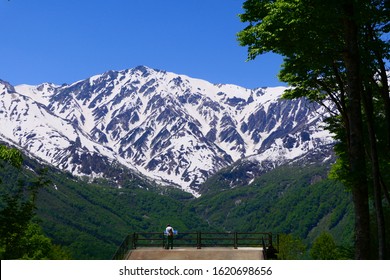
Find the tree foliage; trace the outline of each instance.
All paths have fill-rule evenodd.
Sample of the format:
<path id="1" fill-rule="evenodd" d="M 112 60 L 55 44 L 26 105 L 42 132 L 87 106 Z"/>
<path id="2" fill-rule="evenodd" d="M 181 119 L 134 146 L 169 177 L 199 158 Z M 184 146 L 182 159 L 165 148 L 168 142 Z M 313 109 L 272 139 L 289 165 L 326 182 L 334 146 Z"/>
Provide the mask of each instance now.
<path id="1" fill-rule="evenodd" d="M 17 202 L 19 208 L 22 201 L 27 202 L 35 201 L 34 214 L 31 222 L 37 224 L 42 227 L 44 234 L 52 240 L 54 258 L 93 259 L 110 259 L 126 235 L 136 232 L 156 232 L 164 230 L 168 222 L 181 232 L 201 230 L 206 231 L 216 231 L 216 228 L 209 225 L 195 214 L 193 210 L 186 207 L 184 202 L 193 197 L 189 194 L 177 189 L 172 190 L 158 187 L 147 181 L 133 178 L 127 180 L 120 186 L 115 182 L 100 179 L 93 182 L 76 177 L 53 168 L 47 168 L 47 174 L 41 176 L 35 171 L 40 169 L 41 165 L 29 158 L 25 158 L 24 166 L 29 168 L 20 170 L 5 163 L 0 171 L 0 178 L 3 182 L 0 186 L 0 210 L 5 210 L 8 203 L 5 198 L 9 197 Z M 30 189 L 41 184 L 45 184 L 45 188 L 37 188 L 38 192 L 33 200 Z M 24 189 L 20 198 L 14 197 L 21 185 L 17 182 L 23 183 Z M 17 222 L 22 223 L 16 216 L 12 216 Z M 50 184 L 46 185 L 46 179 L 50 177 Z"/>
<path id="2" fill-rule="evenodd" d="M 23 159 L 21 154 L 20 151 L 14 148 L 9 148 L 3 145 L 0 145 L 0 160 L 2 160 L 10 163 L 14 166 L 17 167 L 21 167 Z"/>
<path id="3" fill-rule="evenodd" d="M 310 251 L 310 255 L 312 259 L 319 260 L 333 260 L 337 259 L 337 247 L 332 235 L 326 232 L 324 232 L 315 240 L 312 247 Z"/>
<path id="4" fill-rule="evenodd" d="M 349 247 L 353 244 L 353 209 L 350 193 L 345 191 L 340 183 L 326 178 L 328 170 L 323 164 L 313 164 L 304 168 L 292 165 L 280 167 L 267 173 L 256 179 L 249 185 L 237 187 L 219 192 L 210 192 L 203 195 L 199 198 L 190 202 L 190 206 L 209 223 L 231 232 L 235 231 L 250 232 L 265 232 L 280 233 L 294 236 L 309 248 L 318 235 L 324 231 L 328 231 L 336 237 L 336 241 L 340 246 Z M 304 253 L 300 254 L 298 258 L 307 258 L 308 254 Z M 215 178 L 220 178 L 224 174 L 216 174 Z M 206 184 L 215 184 L 214 179 Z M 221 170 L 220 173 L 229 172 L 229 170 Z M 283 254 L 287 254 L 288 247 Z"/>
<path id="5" fill-rule="evenodd" d="M 289 166 L 272 171 L 255 180 L 252 184 L 218 192 L 210 192 L 196 199 L 190 199 L 188 194 L 178 190 L 168 190 L 157 188 L 149 183 L 140 179 L 135 179 L 124 182 L 121 188 L 109 181 L 99 180 L 91 183 L 55 169 L 49 168 L 45 178 L 49 177 L 51 182 L 47 187 L 40 188 L 37 196 L 35 214 L 30 223 L 38 224 L 52 241 L 52 252 L 45 258 L 56 259 L 66 258 L 81 259 L 110 259 L 126 235 L 135 232 L 147 232 L 164 230 L 167 223 L 171 223 L 179 232 L 208 231 L 270 231 L 274 233 L 285 232 L 297 237 L 308 247 L 321 231 L 330 231 L 338 244 L 351 247 L 352 217 L 350 194 L 342 190 L 337 182 L 326 180 L 322 182 L 317 178 L 326 178 L 326 167 L 322 165 L 305 168 Z M 0 191 L 10 190 L 15 195 L 22 181 L 24 186 L 45 180 L 37 178 L 38 173 L 31 171 L 39 169 L 39 165 L 26 157 L 24 165 L 29 166 L 29 170 L 22 171 L 7 165 L 0 169 L 0 176 L 3 180 Z M 20 258 L 30 258 L 41 256 L 46 250 L 34 253 L 32 249 L 31 253 L 20 254 Z M 0 199 L 0 210 L 5 208 L 6 202 Z M 308 258 L 308 253 L 304 252 L 300 257 Z M 20 244 L 24 244 L 25 237 L 20 237 Z"/>
<path id="6" fill-rule="evenodd" d="M 1 201 L 3 205 L 0 209 L 0 255 L 1 259 L 56 259 L 69 258 L 68 254 L 63 251 L 57 246 L 53 245 L 50 239 L 44 235 L 40 226 L 33 221 L 35 216 L 36 204 L 36 198 L 39 190 L 49 183 L 45 176 L 46 170 L 38 171 L 38 176 L 29 182 L 18 180 L 15 188 L 8 188 L 4 186 L 1 197 Z M 4 164 L 10 164 L 20 173 L 22 169 L 22 154 L 16 149 L 11 149 L 4 146 L 0 146 L 0 158 Z M 6 184 L 10 186 L 12 181 L 7 181 Z"/>
<path id="7" fill-rule="evenodd" d="M 310 250 L 310 258 L 314 260 L 338 260 L 349 259 L 353 258 L 353 253 L 348 247 L 344 246 L 338 246 L 335 241 L 332 235 L 328 232 L 322 232 L 315 240 Z"/>
<path id="8" fill-rule="evenodd" d="M 291 234 L 281 234 L 279 238 L 279 249 L 277 254 L 277 258 L 280 260 L 299 260 L 306 259 L 305 253 L 306 249 L 306 247 L 304 243 L 303 243 L 301 239 L 296 237 Z"/>
<path id="9" fill-rule="evenodd" d="M 290 1 L 280 0 L 246 0 L 243 6 L 245 12 L 241 15 L 241 20 L 248 23 L 247 27 L 237 35 L 241 45 L 248 46 L 248 58 L 253 59 L 266 52 L 274 52 L 284 56 L 284 63 L 279 74 L 281 80 L 289 83 L 292 87 L 285 94 L 286 98 L 304 97 L 324 105 L 330 110 L 329 128 L 334 132 L 340 144 L 336 147 L 339 157 L 339 161 L 333 174 L 346 184 L 352 192 L 355 210 L 356 258 L 362 259 L 375 258 L 385 258 L 388 254 L 385 243 L 386 226 L 382 201 L 385 197 L 389 200 L 387 186 L 390 182 L 386 171 L 390 158 L 390 103 L 388 79 L 385 65 L 389 58 L 389 47 L 388 34 L 390 29 L 389 18 L 389 1 L 374 0 L 370 1 L 340 0 L 323 1 L 317 0 Z M 377 253 L 372 255 L 369 247 L 370 229 L 369 197 L 374 201 L 378 244 Z"/>

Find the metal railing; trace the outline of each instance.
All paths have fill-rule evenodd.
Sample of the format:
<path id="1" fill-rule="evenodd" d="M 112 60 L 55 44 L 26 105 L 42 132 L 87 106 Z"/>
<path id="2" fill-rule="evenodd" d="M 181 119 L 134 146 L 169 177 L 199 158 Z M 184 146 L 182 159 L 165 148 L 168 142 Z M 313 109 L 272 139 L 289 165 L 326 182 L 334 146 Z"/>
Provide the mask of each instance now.
<path id="1" fill-rule="evenodd" d="M 239 247 L 263 247 L 264 257 L 267 258 L 267 252 L 275 252 L 273 241 L 273 234 L 269 232 L 254 232 L 250 233 L 246 232 L 187 232 L 179 233 L 174 236 L 173 247 L 195 247 L 198 249 L 205 247 L 232 247 L 236 249 Z M 165 247 L 167 243 L 167 236 L 162 232 L 137 232 L 127 236 L 114 255 L 112 259 L 124 259 L 129 252 L 140 247 Z"/>
<path id="2" fill-rule="evenodd" d="M 132 235 L 127 235 L 120 245 L 112 258 L 114 260 L 121 260 L 125 259 L 125 257 L 134 247 L 135 249 L 135 233 Z"/>

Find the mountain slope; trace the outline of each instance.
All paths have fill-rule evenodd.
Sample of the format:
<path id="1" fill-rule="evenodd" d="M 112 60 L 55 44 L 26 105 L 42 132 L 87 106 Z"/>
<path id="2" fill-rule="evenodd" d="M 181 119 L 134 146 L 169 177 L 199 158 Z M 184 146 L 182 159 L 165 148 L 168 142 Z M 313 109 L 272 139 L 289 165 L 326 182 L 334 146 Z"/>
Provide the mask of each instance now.
<path id="1" fill-rule="evenodd" d="M 279 99 L 285 88 L 260 88 L 251 90 L 233 85 L 213 85 L 206 81 L 140 66 L 133 69 L 121 71 L 111 71 L 68 85 L 43 84 L 38 86 L 21 85 L 14 87 L 0 80 L 0 126 L 8 128 L 0 130 L 0 140 L 16 145 L 35 157 L 77 175 L 104 177 L 106 167 L 116 165 L 121 168 L 128 168 L 161 183 L 174 185 L 199 196 L 199 187 L 210 175 L 240 159 L 250 157 L 258 162 L 268 161 L 274 167 L 332 143 L 332 138 L 322 127 L 325 111 L 303 99 L 290 101 Z"/>
<path id="2" fill-rule="evenodd" d="M 234 231 L 238 229 L 244 232 L 267 232 L 291 234 L 304 240 L 306 244 L 311 244 L 320 233 L 325 231 L 331 233 L 338 244 L 349 246 L 353 245 L 353 227 L 354 216 L 352 200 L 350 192 L 346 190 L 344 186 L 338 182 L 327 179 L 329 165 L 318 163 L 303 168 L 299 165 L 294 164 L 281 166 L 257 178 L 251 183 L 243 186 L 239 186 L 221 191 L 209 191 L 197 199 L 189 202 L 193 209 L 210 224 L 228 231 Z M 226 175 L 220 174 L 217 177 L 233 176 L 226 171 Z M 212 182 L 219 181 L 211 178 Z"/>
<path id="3" fill-rule="evenodd" d="M 162 232 L 165 228 L 167 223 L 172 223 L 181 231 L 199 230 L 210 231 L 217 230 L 208 225 L 193 212 L 185 208 L 185 201 L 194 197 L 187 193 L 176 189 L 162 190 L 141 178 L 137 179 L 127 180 L 123 188 L 113 187 L 111 183 L 105 180 L 96 180 L 96 182 L 87 182 L 68 173 L 59 172 L 54 168 L 49 167 L 45 179 L 51 180 L 48 185 L 40 189 L 36 199 L 36 216 L 33 221 L 41 225 L 46 235 L 52 239 L 54 244 L 61 245 L 70 255 L 72 259 L 111 259 L 120 244 L 127 235 L 136 232 Z M 36 181 L 37 171 L 44 167 L 33 160 L 25 158 L 22 169 L 17 169 L 0 160 L 0 211 L 6 205 L 7 201 L 3 195 L 14 193 L 19 187 L 21 181 L 26 188 Z"/>
<path id="4" fill-rule="evenodd" d="M 122 188 L 113 187 L 111 183 L 105 180 L 100 180 L 90 183 L 68 174 L 49 167 L 47 176 L 52 183 L 40 190 L 37 199 L 37 222 L 42 226 L 46 235 L 52 238 L 53 242 L 66 248 L 74 259 L 110 259 L 127 234 L 135 232 L 157 232 L 165 228 L 166 223 L 170 223 L 181 232 L 208 231 L 236 231 L 241 232 L 250 231 L 271 232 L 276 234 L 289 233 L 302 239 L 309 245 L 324 231 L 330 232 L 338 245 L 351 246 L 353 238 L 353 210 L 350 193 L 337 182 L 326 180 L 328 167 L 322 164 L 314 164 L 304 168 L 295 165 L 281 166 L 257 178 L 250 184 L 220 191 L 208 191 L 199 198 L 193 198 L 190 194 L 174 189 L 163 190 L 141 179 L 128 179 Z M 36 173 L 42 166 L 32 160 L 25 158 L 23 171 L 17 169 L 0 161 L 0 210 L 5 204 L 3 194 L 11 191 L 16 188 L 20 179 L 27 185 L 33 181 Z"/>

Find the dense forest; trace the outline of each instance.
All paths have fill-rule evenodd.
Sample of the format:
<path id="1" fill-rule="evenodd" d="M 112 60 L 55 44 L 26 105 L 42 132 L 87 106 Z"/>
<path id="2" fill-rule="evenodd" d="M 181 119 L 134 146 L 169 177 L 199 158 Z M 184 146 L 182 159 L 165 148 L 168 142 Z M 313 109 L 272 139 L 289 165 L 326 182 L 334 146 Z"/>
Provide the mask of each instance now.
<path id="1" fill-rule="evenodd" d="M 106 181 L 91 182 L 54 169 L 47 168 L 44 176 L 48 183 L 38 189 L 34 205 L 34 214 L 31 219 L 33 223 L 41 226 L 46 235 L 57 245 L 61 245 L 69 255 L 69 258 L 80 259 L 110 259 L 119 245 L 126 235 L 138 231 L 162 231 L 167 223 L 172 223 L 183 231 L 196 227 L 200 229 L 211 229 L 208 225 L 184 207 L 182 200 L 187 200 L 193 196 L 175 189 L 161 189 L 145 181 L 137 180 L 129 181 L 121 188 L 114 184 Z M 26 159 L 29 168 L 21 170 L 10 165 L 2 163 L 1 173 L 1 184 L 0 193 L 2 198 L 0 202 L 1 209 L 0 216 L 4 225 L 9 222 L 6 216 L 10 211 L 6 209 L 7 205 L 7 197 L 14 196 L 23 187 L 23 197 L 20 197 L 15 208 L 21 209 L 22 204 L 31 199 L 27 194 L 29 186 L 39 175 L 30 168 L 42 169 L 37 163 Z M 15 219 L 21 216 L 15 213 Z"/>
<path id="2" fill-rule="evenodd" d="M 212 188 L 199 198 L 194 198 L 189 194 L 174 188 L 164 188 L 139 179 L 131 179 L 120 187 L 111 182 L 100 180 L 90 182 L 85 178 L 78 178 L 55 169 L 47 168 L 43 175 L 34 170 L 41 170 L 42 166 L 26 157 L 23 171 L 3 161 L 1 171 L 1 202 L 0 217 L 4 219 L 4 210 L 7 205 L 6 194 L 15 193 L 24 185 L 24 200 L 28 199 L 26 191 L 33 182 L 43 181 L 36 195 L 34 213 L 30 222 L 40 228 L 43 235 L 50 240 L 56 252 L 44 256 L 40 255 L 35 258 L 103 259 L 110 259 L 125 236 L 134 232 L 162 231 L 167 223 L 171 223 L 179 232 L 194 231 L 242 231 L 246 232 L 269 231 L 281 235 L 281 258 L 304 259 L 311 259 L 310 251 L 318 238 L 325 233 L 330 234 L 330 240 L 326 244 L 334 243 L 334 248 L 343 248 L 346 252 L 339 258 L 354 258 L 349 253 L 353 245 L 353 213 L 350 194 L 341 184 L 327 178 L 329 166 L 314 165 L 303 168 L 298 166 L 285 166 L 274 170 L 258 178 L 249 185 L 219 191 Z M 34 254 L 20 255 L 19 258 L 34 258 Z M 222 176 L 225 171 L 221 170 L 215 177 Z M 205 185 L 212 183 L 216 180 L 212 178 Z M 299 252 L 291 253 L 297 248 L 302 248 Z"/>

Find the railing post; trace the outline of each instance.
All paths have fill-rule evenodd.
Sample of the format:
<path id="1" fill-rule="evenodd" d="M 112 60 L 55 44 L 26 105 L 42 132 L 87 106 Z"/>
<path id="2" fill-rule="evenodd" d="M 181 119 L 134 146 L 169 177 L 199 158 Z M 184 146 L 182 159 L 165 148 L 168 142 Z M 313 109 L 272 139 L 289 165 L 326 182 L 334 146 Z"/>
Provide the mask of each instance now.
<path id="1" fill-rule="evenodd" d="M 234 232 L 234 249 L 237 249 L 238 247 L 238 236 L 237 232 Z"/>
<path id="2" fill-rule="evenodd" d="M 197 249 L 201 249 L 201 233 L 199 230 L 197 233 Z"/>
<path id="3" fill-rule="evenodd" d="M 132 244 L 132 248 L 135 249 L 136 249 L 137 245 L 137 241 L 138 237 L 137 233 L 134 232 L 133 235 Z"/>
<path id="4" fill-rule="evenodd" d="M 263 235 L 262 240 L 263 255 L 264 260 L 267 260 L 267 248 L 265 244 L 264 237 Z"/>

